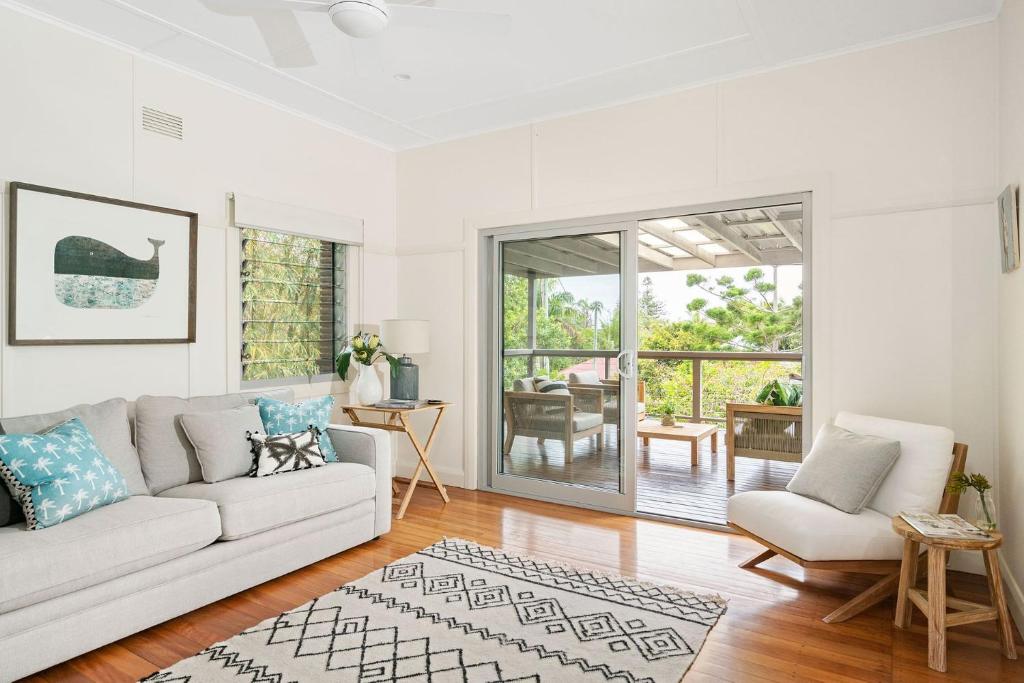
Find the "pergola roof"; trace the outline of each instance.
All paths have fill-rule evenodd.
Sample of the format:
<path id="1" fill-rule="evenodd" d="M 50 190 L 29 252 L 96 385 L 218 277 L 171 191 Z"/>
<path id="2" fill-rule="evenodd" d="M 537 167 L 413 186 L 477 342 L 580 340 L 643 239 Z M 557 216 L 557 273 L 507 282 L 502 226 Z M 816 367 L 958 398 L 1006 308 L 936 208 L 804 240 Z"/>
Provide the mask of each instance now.
<path id="1" fill-rule="evenodd" d="M 639 272 L 798 264 L 802 262 L 802 206 L 796 204 L 653 219 L 640 222 Z M 595 235 L 548 238 L 504 243 L 503 257 L 505 273 L 524 277 L 555 278 L 618 273 L 619 269 L 619 236 L 613 233 Z"/>

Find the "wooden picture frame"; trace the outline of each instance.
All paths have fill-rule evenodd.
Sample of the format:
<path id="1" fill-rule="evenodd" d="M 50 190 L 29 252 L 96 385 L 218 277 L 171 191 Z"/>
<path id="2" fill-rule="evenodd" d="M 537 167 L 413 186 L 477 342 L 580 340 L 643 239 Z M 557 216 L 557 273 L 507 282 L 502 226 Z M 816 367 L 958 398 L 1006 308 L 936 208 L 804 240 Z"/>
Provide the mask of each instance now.
<path id="1" fill-rule="evenodd" d="M 9 187 L 8 292 L 8 342 L 11 346 L 153 344 L 195 343 L 196 320 L 198 213 L 20 182 L 10 182 Z M 30 259 L 37 273 L 18 259 Z M 140 257 L 130 256 L 125 249 L 140 253 Z M 142 250 L 150 250 L 146 260 Z"/>

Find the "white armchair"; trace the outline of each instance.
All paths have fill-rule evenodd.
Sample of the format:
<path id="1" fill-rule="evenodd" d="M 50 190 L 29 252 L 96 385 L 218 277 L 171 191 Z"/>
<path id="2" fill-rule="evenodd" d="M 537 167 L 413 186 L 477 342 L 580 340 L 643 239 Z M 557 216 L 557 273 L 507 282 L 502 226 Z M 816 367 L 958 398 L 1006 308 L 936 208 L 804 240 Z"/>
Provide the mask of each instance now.
<path id="1" fill-rule="evenodd" d="M 844 621 L 894 594 L 897 588 L 904 543 L 891 529 L 891 518 L 904 510 L 923 510 L 955 514 L 960 497 L 945 491 L 950 474 L 963 471 L 967 450 L 967 445 L 954 442 L 953 432 L 947 428 L 840 412 L 835 421 L 835 425 L 856 433 L 873 435 L 900 441 L 901 455 L 864 510 L 858 514 L 848 514 L 826 504 L 786 491 L 761 491 L 736 494 L 728 500 L 728 525 L 764 546 L 766 550 L 741 564 L 745 568 L 751 568 L 778 554 L 806 568 L 835 570 L 883 575 L 872 586 L 825 617 L 827 623 Z"/>

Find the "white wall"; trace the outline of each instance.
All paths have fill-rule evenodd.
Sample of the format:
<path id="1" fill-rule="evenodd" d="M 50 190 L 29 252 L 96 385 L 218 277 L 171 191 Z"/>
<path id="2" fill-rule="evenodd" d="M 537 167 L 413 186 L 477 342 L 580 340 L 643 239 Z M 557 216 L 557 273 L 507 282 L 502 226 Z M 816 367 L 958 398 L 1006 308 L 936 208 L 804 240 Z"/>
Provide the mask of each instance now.
<path id="1" fill-rule="evenodd" d="M 476 240 L 471 228 L 487 224 L 511 224 L 555 216 L 592 215 L 629 208 L 656 208 L 688 200 L 737 198 L 776 192 L 816 189 L 813 262 L 815 419 L 820 421 L 843 409 L 948 425 L 970 446 L 970 468 L 992 473 L 995 425 L 996 236 L 993 228 L 996 144 L 996 26 L 991 23 L 725 82 L 654 99 L 398 153 L 399 308 L 416 301 L 417 314 L 432 319 L 432 353 L 421 359 L 426 391 L 464 404 L 442 434 L 435 458 L 452 481 L 472 485 L 478 420 L 474 362 L 466 362 L 463 373 L 449 370 L 450 358 L 475 357 Z M 443 281 L 445 303 L 423 301 L 421 287 Z M 461 283 L 450 277 L 460 258 L 465 266 Z"/>
<path id="2" fill-rule="evenodd" d="M 2 347 L 0 362 L 0 411 L 7 415 L 50 410 L 113 396 L 133 398 L 141 394 L 202 395 L 230 390 L 228 364 L 237 362 L 237 354 L 227 350 L 228 311 L 238 304 L 227 301 L 228 237 L 225 193 L 235 192 L 366 220 L 362 322 L 373 322 L 395 316 L 395 154 L 80 34 L 0 7 L 0 62 L 5 72 L 0 120 L 0 181 L 17 180 L 199 212 L 197 343 L 190 345 L 154 345 L 79 347 Z M 184 117 L 184 141 L 177 141 L 140 130 L 142 105 L 156 107 Z M 325 384 L 301 387 L 303 393 L 344 392 L 343 384 Z"/>
<path id="3" fill-rule="evenodd" d="M 1000 525 L 1006 539 L 1002 552 L 1004 572 L 1017 625 L 1024 630 L 1024 508 L 1020 495 L 1024 488 L 1024 397 L 1020 388 L 1024 382 L 1024 355 L 1021 350 L 1024 333 L 1024 271 L 1019 270 L 999 278 L 999 439 L 996 490 Z M 1021 37 L 1024 33 L 1024 0 L 1005 0 L 999 20 L 1000 123 L 999 128 L 999 189 L 1009 184 L 1024 185 L 1024 51 Z"/>

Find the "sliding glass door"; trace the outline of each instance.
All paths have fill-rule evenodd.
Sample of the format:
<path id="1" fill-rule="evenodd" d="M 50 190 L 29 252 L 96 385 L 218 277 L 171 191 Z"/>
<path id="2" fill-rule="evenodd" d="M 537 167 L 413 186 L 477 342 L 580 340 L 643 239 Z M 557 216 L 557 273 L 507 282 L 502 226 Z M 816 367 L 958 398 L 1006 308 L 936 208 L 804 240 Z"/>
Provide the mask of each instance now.
<path id="1" fill-rule="evenodd" d="M 505 232 L 492 238 L 490 249 L 490 329 L 489 358 L 490 430 L 488 468 L 489 485 L 494 489 L 554 500 L 632 511 L 635 507 L 636 397 L 636 222 L 561 229 L 535 229 Z"/>

